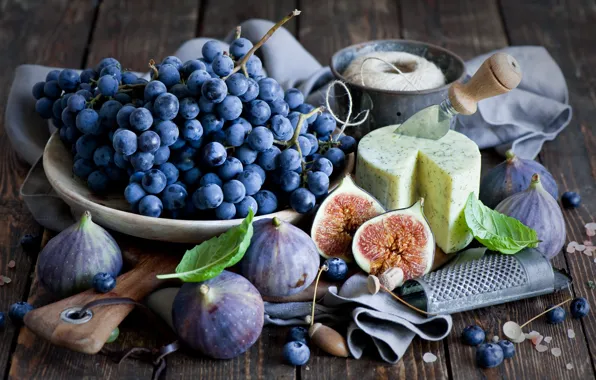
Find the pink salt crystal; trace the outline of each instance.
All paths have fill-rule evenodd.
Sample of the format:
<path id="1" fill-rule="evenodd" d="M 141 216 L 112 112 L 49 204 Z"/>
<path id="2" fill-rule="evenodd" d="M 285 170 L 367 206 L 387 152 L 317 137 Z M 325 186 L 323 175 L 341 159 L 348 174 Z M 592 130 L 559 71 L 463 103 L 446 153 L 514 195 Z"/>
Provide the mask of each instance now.
<path id="1" fill-rule="evenodd" d="M 432 363 L 436 361 L 437 360 L 437 356 L 429 352 L 428 352 L 423 355 L 423 361 L 426 363 Z"/>
<path id="2" fill-rule="evenodd" d="M 582 252 L 582 253 L 587 256 L 593 256 L 593 250 L 591 250 L 587 249 Z"/>
<path id="3" fill-rule="evenodd" d="M 496 343 L 499 341 L 499 337 L 495 335 L 496 336 L 493 336 L 492 340 L 495 344 Z"/>
<path id="4" fill-rule="evenodd" d="M 543 336 L 541 335 L 539 335 L 532 338 L 531 339 L 533 344 L 536 346 L 540 345 L 543 339 Z"/>
<path id="5" fill-rule="evenodd" d="M 6 276 L 2 276 L 2 278 L 5 284 L 7 284 L 11 282 L 12 281 L 11 278 L 10 278 Z"/>
<path id="6" fill-rule="evenodd" d="M 581 252 L 585 250 L 587 248 L 583 245 L 577 245 L 575 248 L 575 250 Z"/>
<path id="7" fill-rule="evenodd" d="M 594 245 L 593 244 L 590 240 L 585 240 L 583 243 L 586 247 L 590 247 Z"/>
<path id="8" fill-rule="evenodd" d="M 562 352 L 560 348 L 552 348 L 551 351 L 552 355 L 553 355 L 556 357 L 562 356 L 561 355 Z"/>
<path id="9" fill-rule="evenodd" d="M 596 230 L 588 229 L 586 231 L 587 236 L 595 236 L 596 234 Z"/>
<path id="10" fill-rule="evenodd" d="M 566 366 L 567 369 L 570 370 L 574 368 L 574 365 L 571 363 L 567 363 Z"/>
<path id="11" fill-rule="evenodd" d="M 575 333 L 573 329 L 568 329 L 567 334 L 570 339 L 576 338 L 575 337 Z"/>
<path id="12" fill-rule="evenodd" d="M 545 345 L 536 345 L 536 347 L 535 347 L 538 352 L 544 352 L 548 350 L 548 347 Z"/>
<path id="13" fill-rule="evenodd" d="M 585 226 L 586 229 L 596 230 L 596 222 L 590 222 L 592 223 L 587 223 Z"/>
<path id="14" fill-rule="evenodd" d="M 552 341 L 552 337 L 548 336 L 544 338 L 544 342 L 549 343 Z"/>
<path id="15" fill-rule="evenodd" d="M 14 260 L 10 260 L 7 266 L 10 268 L 14 268 L 16 265 L 15 261 Z"/>
<path id="16" fill-rule="evenodd" d="M 573 241 L 569 243 L 566 249 L 567 252 L 569 253 L 573 253 L 575 250 L 576 245 L 577 247 L 577 242 Z"/>
<path id="17" fill-rule="evenodd" d="M 531 339 L 535 337 L 541 335 L 536 331 L 531 331 L 530 333 L 526 334 L 524 335 L 526 335 L 526 339 Z"/>

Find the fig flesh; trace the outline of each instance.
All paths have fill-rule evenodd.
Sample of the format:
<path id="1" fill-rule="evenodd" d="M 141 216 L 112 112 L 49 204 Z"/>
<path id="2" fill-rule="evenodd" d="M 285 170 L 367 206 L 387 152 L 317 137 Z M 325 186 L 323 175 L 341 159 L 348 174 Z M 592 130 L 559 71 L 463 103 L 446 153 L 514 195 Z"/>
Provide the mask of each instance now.
<path id="1" fill-rule="evenodd" d="M 366 221 L 355 233 L 352 248 L 355 260 L 361 269 L 370 274 L 377 276 L 388 275 L 392 277 L 399 273 L 399 283 L 393 283 L 397 286 L 410 279 L 419 277 L 429 272 L 432 266 L 435 250 L 435 240 L 428 222 L 423 213 L 423 199 L 408 208 L 388 212 Z"/>
<path id="2" fill-rule="evenodd" d="M 289 223 L 282 221 L 277 218 L 260 219 L 253 223 L 253 234 L 250 245 L 241 262 L 241 272 L 258 290 L 263 296 L 274 297 L 283 297 L 299 293 L 310 285 L 314 280 L 318 270 L 320 259 L 315 244 L 307 233 Z"/>
<path id="3" fill-rule="evenodd" d="M 349 174 L 343 179 L 341 183 L 322 203 L 315 216 L 311 231 L 311 235 L 320 254 L 326 258 L 337 257 L 349 262 L 353 261 L 352 248 L 352 240 L 357 229 L 366 221 L 385 212 L 384 206 L 371 195 L 356 185 Z"/>
<path id="4" fill-rule="evenodd" d="M 264 303 L 257 289 L 245 278 L 237 274 L 224 270 L 220 275 L 207 281 L 195 283 L 186 283 L 181 287 L 174 300 L 172 307 L 172 321 L 177 334 L 188 346 L 207 356 L 218 359 L 228 359 L 236 357 L 244 352 L 254 344 L 261 334 L 264 322 Z"/>
<path id="5" fill-rule="evenodd" d="M 540 175 L 543 187 L 556 199 L 558 198 L 558 188 L 554 179 L 544 166 L 533 160 L 519 158 L 510 150 L 506 152 L 506 160 L 493 168 L 483 177 L 480 186 L 479 199 L 488 207 L 493 209 L 504 199 L 514 194 L 524 191 L 530 184 L 533 174 L 536 173 Z"/>

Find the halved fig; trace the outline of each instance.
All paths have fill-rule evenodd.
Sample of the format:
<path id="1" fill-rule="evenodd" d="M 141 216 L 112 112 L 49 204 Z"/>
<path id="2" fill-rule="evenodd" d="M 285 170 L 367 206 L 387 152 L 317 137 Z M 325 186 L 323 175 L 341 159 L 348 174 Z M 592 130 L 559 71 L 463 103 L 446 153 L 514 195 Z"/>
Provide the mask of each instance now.
<path id="1" fill-rule="evenodd" d="M 392 281 L 394 286 L 399 286 L 407 280 L 419 277 L 429 272 L 432 266 L 435 250 L 435 240 L 427 220 L 423 213 L 423 198 L 408 208 L 391 211 L 378 216 L 364 223 L 356 232 L 354 236 L 352 249 L 355 260 L 361 269 L 372 275 L 383 277 L 402 278 L 397 281 Z"/>
<path id="2" fill-rule="evenodd" d="M 349 262 L 353 260 L 352 251 L 352 240 L 355 232 L 366 221 L 385 212 L 384 206 L 371 195 L 356 185 L 350 175 L 347 175 L 340 184 L 323 202 L 317 212 L 312 225 L 311 236 L 321 256 L 328 258 L 337 257 Z"/>

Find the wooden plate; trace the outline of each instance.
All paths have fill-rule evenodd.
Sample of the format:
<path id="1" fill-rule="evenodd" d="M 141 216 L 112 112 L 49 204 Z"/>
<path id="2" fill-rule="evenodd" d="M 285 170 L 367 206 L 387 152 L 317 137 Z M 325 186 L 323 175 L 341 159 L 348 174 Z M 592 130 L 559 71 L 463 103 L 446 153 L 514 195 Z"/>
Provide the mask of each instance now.
<path id="1" fill-rule="evenodd" d="M 54 133 L 50 138 L 45 148 L 43 158 L 43 165 L 47 178 L 54 189 L 58 194 L 71 208 L 74 214 L 78 216 L 86 210 L 90 211 L 95 222 L 107 228 L 126 234 L 147 239 L 184 243 L 198 243 L 224 232 L 228 229 L 240 223 L 241 219 L 225 220 L 179 220 L 163 218 L 152 218 L 129 212 L 129 206 L 121 192 L 115 192 L 103 196 L 94 194 L 87 188 L 86 184 L 72 174 L 72 155 L 60 140 L 58 133 Z M 289 208 L 275 213 L 256 217 L 256 219 L 276 217 L 293 224 L 298 224 L 306 215 L 299 214 Z M 353 170 L 354 164 L 354 154 L 349 154 L 344 171 L 333 177 L 330 186 L 330 190 L 338 186 L 340 179 Z"/>

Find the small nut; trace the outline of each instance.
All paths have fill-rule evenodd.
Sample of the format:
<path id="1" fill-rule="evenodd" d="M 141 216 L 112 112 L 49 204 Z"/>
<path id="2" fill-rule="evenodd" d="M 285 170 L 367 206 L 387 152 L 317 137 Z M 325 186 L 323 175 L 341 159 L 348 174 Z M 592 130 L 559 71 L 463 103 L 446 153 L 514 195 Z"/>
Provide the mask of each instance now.
<path id="1" fill-rule="evenodd" d="M 320 323 L 316 323 L 309 328 L 309 335 L 311 339 L 311 342 L 329 354 L 340 357 L 348 357 L 349 354 L 345 338 L 333 329 Z"/>

